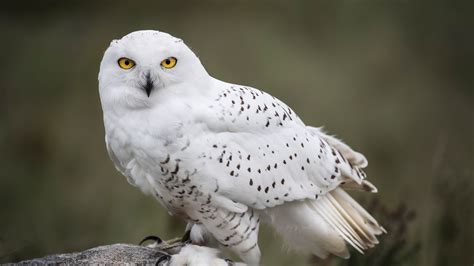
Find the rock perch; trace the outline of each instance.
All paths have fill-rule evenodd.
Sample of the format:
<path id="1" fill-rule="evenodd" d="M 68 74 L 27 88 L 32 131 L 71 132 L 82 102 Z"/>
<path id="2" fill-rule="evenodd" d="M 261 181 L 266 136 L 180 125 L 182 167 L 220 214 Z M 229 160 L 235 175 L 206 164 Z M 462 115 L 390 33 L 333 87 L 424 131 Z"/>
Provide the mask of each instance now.
<path id="1" fill-rule="evenodd" d="M 49 264 L 149 264 L 154 265 L 160 257 L 166 255 L 166 253 L 160 251 L 152 248 L 141 246 L 126 244 L 114 244 L 112 245 L 106 245 L 93 248 L 80 252 L 51 255 L 45 257 L 22 261 L 17 263 L 6 264 L 8 265 L 23 264 L 42 264 L 40 265 Z"/>

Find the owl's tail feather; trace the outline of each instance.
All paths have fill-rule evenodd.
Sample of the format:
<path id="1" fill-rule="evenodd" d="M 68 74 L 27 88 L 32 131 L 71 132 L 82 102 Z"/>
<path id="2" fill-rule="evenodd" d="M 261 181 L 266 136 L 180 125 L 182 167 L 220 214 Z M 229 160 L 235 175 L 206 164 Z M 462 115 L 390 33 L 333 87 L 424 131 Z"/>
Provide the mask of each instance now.
<path id="1" fill-rule="evenodd" d="M 320 216 L 348 243 L 358 251 L 363 254 L 363 250 L 373 247 L 379 243 L 376 236 L 387 232 L 384 228 L 378 224 L 376 220 L 348 194 L 342 188 L 337 188 L 319 199 L 320 200 L 310 202 L 312 209 Z"/>
<path id="2" fill-rule="evenodd" d="M 324 259 L 330 253 L 345 258 L 350 256 L 345 243 L 348 243 L 361 253 L 365 250 L 372 247 L 378 243 L 376 236 L 386 232 L 384 228 L 378 224 L 376 220 L 351 197 L 340 187 L 321 197 L 316 200 L 310 200 L 298 202 L 290 202 L 274 208 L 269 212 L 272 224 L 288 245 L 291 248 L 308 251 Z"/>

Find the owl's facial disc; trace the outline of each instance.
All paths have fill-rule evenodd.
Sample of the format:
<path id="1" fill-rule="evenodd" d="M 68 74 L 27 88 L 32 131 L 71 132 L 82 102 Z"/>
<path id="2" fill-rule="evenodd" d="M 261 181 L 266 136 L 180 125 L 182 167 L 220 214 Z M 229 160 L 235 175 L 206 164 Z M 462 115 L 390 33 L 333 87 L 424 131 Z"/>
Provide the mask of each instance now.
<path id="1" fill-rule="evenodd" d="M 166 97 L 193 97 L 205 92 L 209 87 L 210 77 L 195 54 L 181 40 L 163 32 L 155 31 L 138 31 L 129 34 L 118 40 L 113 40 L 105 52 L 101 63 L 99 77 L 99 87 L 102 105 L 105 110 L 111 109 L 118 110 L 122 108 L 126 110 L 130 109 L 153 108 L 164 102 Z"/>

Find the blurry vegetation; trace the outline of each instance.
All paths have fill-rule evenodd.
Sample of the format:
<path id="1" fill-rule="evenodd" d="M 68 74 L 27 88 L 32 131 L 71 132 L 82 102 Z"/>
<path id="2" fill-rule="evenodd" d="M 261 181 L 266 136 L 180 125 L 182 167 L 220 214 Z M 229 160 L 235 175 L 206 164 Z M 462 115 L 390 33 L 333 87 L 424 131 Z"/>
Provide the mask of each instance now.
<path id="1" fill-rule="evenodd" d="M 381 237 L 381 244 L 364 256 L 354 253 L 349 262 L 331 258 L 330 265 L 381 265 L 469 265 L 473 263 L 474 104 L 473 81 L 474 66 L 473 1 L 318 1 L 309 0 L 291 1 L 208 0 L 204 1 L 48 1 L 7 1 L 1 5 L 0 20 L 2 60 L 0 78 L 0 263 L 61 252 L 81 250 L 97 245 L 121 242 L 136 243 L 144 236 L 154 234 L 168 239 L 182 233 L 185 225 L 177 218 L 172 218 L 150 197 L 146 197 L 115 170 L 106 153 L 101 112 L 97 89 L 97 74 L 102 55 L 111 40 L 138 29 L 159 29 L 180 37 L 198 54 L 209 73 L 218 78 L 266 90 L 292 106 L 307 124 L 321 125 L 366 155 L 370 162 L 367 172 L 371 181 L 379 188 L 379 194 L 354 194 L 359 199 L 377 199 L 377 204 L 372 207 L 390 234 Z M 264 227 L 261 234 L 263 260 L 266 265 L 307 265 L 310 256 L 281 252 L 281 242 L 275 240 L 272 231 Z"/>
<path id="2" fill-rule="evenodd" d="M 467 168 L 457 168 L 458 162 L 465 154 L 461 152 L 448 149 L 448 142 L 444 139 L 438 146 L 437 156 L 433 162 L 433 166 L 435 181 L 435 202 L 437 215 L 434 223 L 433 230 L 438 234 L 433 234 L 431 240 L 435 245 L 436 264 L 439 265 L 471 265 L 474 261 L 474 256 L 472 249 L 474 246 L 474 188 L 472 162 L 474 158 L 470 156 L 471 164 L 471 169 Z M 471 252 L 464 254 L 466 248 L 470 248 Z M 471 145 L 470 149 L 471 155 L 473 151 Z"/>

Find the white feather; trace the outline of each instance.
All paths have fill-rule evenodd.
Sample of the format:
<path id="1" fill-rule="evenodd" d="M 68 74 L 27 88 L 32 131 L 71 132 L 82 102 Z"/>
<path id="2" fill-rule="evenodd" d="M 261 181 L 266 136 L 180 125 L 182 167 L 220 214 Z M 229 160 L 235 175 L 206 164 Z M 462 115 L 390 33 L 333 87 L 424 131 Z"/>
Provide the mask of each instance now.
<path id="1" fill-rule="evenodd" d="M 182 265 L 191 266 L 227 266 L 230 264 L 223 259 L 219 257 L 219 250 L 201 246 L 193 245 L 187 245 L 181 249 L 179 253 L 172 256 L 167 266 L 184 266 Z M 235 263 L 232 265 L 239 266 L 244 266 L 247 264 L 241 263 Z"/>

